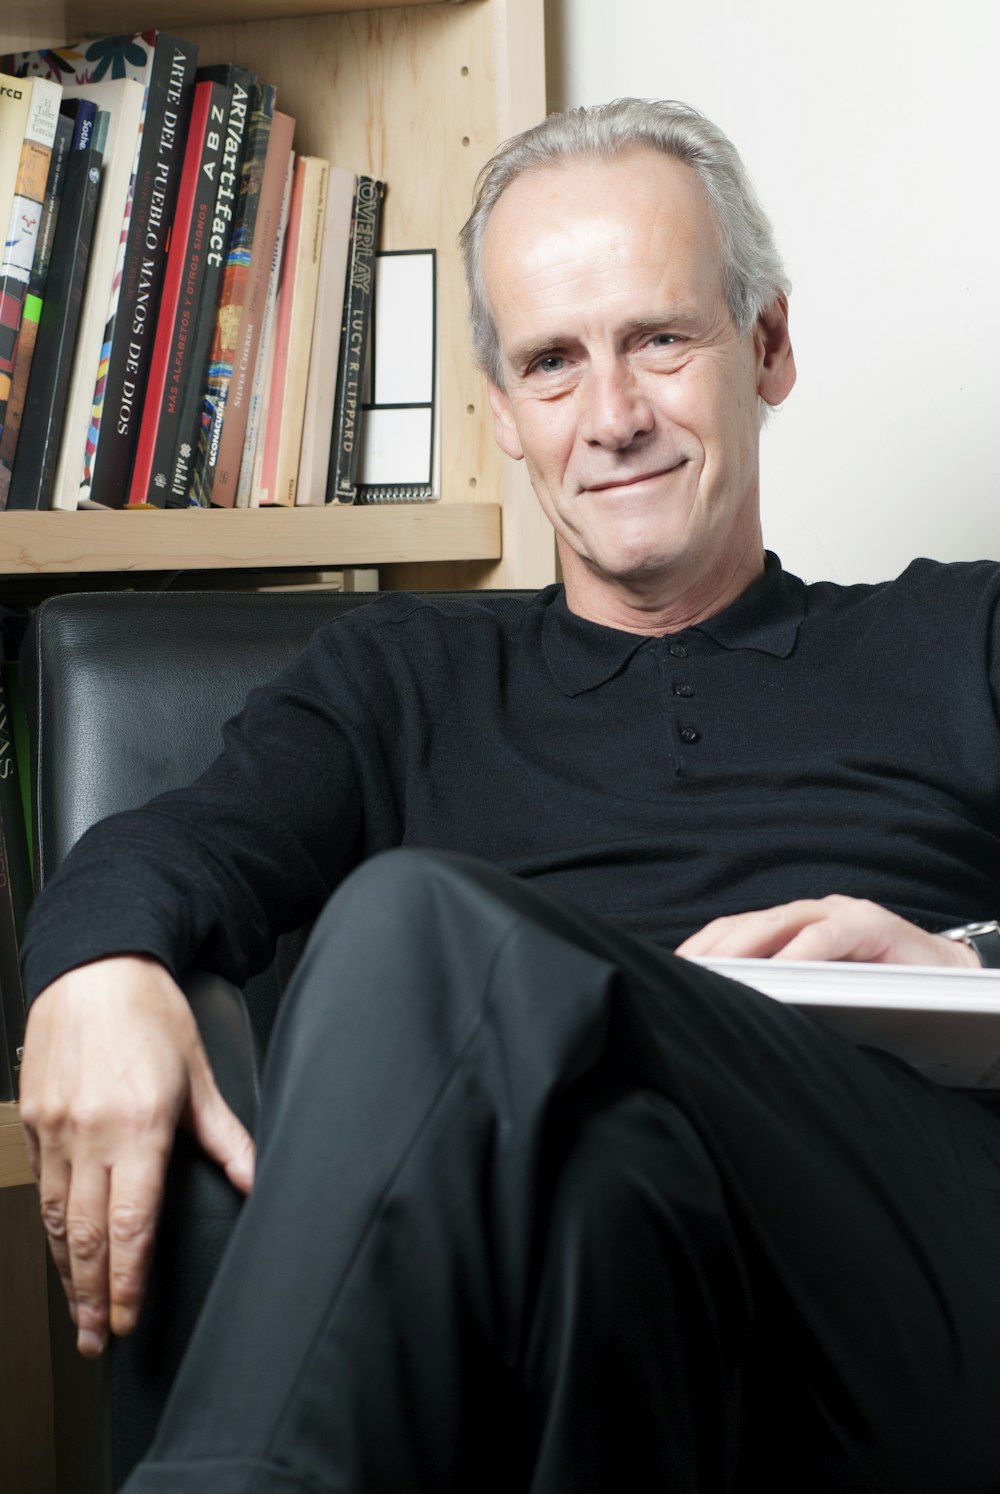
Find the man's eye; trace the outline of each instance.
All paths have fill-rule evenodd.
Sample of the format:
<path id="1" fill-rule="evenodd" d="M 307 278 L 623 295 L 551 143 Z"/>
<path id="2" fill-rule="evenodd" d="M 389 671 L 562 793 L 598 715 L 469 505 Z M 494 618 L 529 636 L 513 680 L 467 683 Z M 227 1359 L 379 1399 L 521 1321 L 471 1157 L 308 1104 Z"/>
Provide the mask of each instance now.
<path id="1" fill-rule="evenodd" d="M 532 371 L 547 374 L 560 372 L 565 367 L 565 359 L 559 354 L 549 354 L 537 359 L 532 366 Z"/>
<path id="2" fill-rule="evenodd" d="M 679 344 L 682 340 L 678 334 L 665 332 L 652 335 L 650 339 L 651 345 L 658 347 L 664 347 Z"/>

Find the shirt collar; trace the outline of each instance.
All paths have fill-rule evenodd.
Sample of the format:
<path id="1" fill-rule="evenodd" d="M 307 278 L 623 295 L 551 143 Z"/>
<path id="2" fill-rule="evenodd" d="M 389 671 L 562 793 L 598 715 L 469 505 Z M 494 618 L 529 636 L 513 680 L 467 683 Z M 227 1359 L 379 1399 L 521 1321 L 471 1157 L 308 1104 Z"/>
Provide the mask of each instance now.
<path id="1" fill-rule="evenodd" d="M 764 574 L 727 608 L 674 636 L 681 638 L 687 633 L 702 633 L 727 650 L 751 649 L 785 659 L 792 653 L 805 611 L 805 586 L 800 579 L 784 571 L 777 556 L 766 551 Z M 644 635 L 612 629 L 587 620 L 569 610 L 562 585 L 541 593 L 545 608 L 542 629 L 542 649 L 550 671 L 563 692 L 571 697 L 603 684 L 622 669 L 648 638 Z"/>

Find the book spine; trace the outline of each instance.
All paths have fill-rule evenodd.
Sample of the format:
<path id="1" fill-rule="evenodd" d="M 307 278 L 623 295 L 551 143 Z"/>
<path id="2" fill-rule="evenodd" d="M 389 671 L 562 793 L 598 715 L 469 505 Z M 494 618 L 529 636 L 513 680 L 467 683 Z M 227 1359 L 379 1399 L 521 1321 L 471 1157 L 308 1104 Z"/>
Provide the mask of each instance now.
<path id="1" fill-rule="evenodd" d="M 96 451 L 90 476 L 90 499 L 108 507 L 120 507 L 125 503 L 140 423 L 142 394 L 152 352 L 153 331 L 164 280 L 169 235 L 178 195 L 184 146 L 191 113 L 197 46 L 161 32 L 157 37 L 137 171 L 133 206 L 125 244 L 120 292 L 107 343 L 107 375 L 99 409 L 95 390 Z"/>
<path id="2" fill-rule="evenodd" d="M 107 132 L 103 147 L 101 197 L 91 244 L 89 276 L 77 333 L 69 391 L 52 494 L 52 507 L 73 511 L 87 495 L 81 488 L 89 436 L 91 432 L 95 386 L 115 280 L 119 271 L 123 224 L 129 207 L 146 95 L 145 85 L 137 78 L 122 77 L 94 84 L 92 97 L 101 105 L 98 124 L 102 114 L 107 116 Z M 74 88 L 88 88 L 92 85 L 70 85 L 66 92 L 72 97 Z"/>
<path id="3" fill-rule="evenodd" d="M 339 339 L 328 335 L 328 329 L 342 324 L 356 179 L 353 172 L 341 167 L 332 167 L 329 176 L 327 202 L 303 427 L 296 492 L 296 505 L 325 504 L 330 454 L 330 440 L 337 383 Z"/>
<path id="4" fill-rule="evenodd" d="M 179 415 L 180 385 L 183 378 L 202 278 L 221 162 L 227 99 L 225 86 L 208 80 L 197 82 L 164 280 L 127 503 L 165 506 Z"/>
<path id="5" fill-rule="evenodd" d="M 215 313 L 237 205 L 243 157 L 255 78 L 245 70 L 229 65 L 224 69 L 227 100 L 223 136 L 222 157 L 207 246 L 179 402 L 179 417 L 169 469 L 168 506 L 188 506 L 191 502 L 191 479 L 201 415 L 201 397 L 215 323 Z"/>
<path id="6" fill-rule="evenodd" d="M 258 85 L 253 91 L 241 177 L 239 195 L 216 314 L 213 338 L 202 395 L 196 450 L 190 485 L 191 501 L 204 508 L 210 505 L 224 419 L 233 375 L 235 354 L 245 301 L 277 89 L 270 85 Z"/>
<path id="7" fill-rule="evenodd" d="M 16 754 L 14 726 L 4 669 L 0 667 L 0 1019 L 0 1045 L 3 1049 L 0 1064 L 0 1101 L 16 1099 L 26 1014 L 19 964 L 19 954 L 25 918 L 32 896 L 31 871 Z"/>
<path id="8" fill-rule="evenodd" d="M 14 195 L 33 88 L 33 80 L 17 77 L 11 72 L 0 72 L 0 224 L 6 228 Z"/>
<path id="9" fill-rule="evenodd" d="M 12 378 L 11 392 L 0 447 L 0 509 L 6 505 L 20 433 L 27 390 L 34 354 L 45 286 L 59 213 L 74 128 L 73 120 L 60 112 L 51 156 L 37 243 L 26 295 Z"/>
<path id="10" fill-rule="evenodd" d="M 260 350 L 263 314 L 276 247 L 280 242 L 280 230 L 285 187 L 294 134 L 294 120 L 276 109 L 272 118 L 240 323 L 234 338 L 233 370 L 225 404 L 211 479 L 210 502 L 220 506 L 235 506 L 243 448 L 255 371 Z"/>
<path id="11" fill-rule="evenodd" d="M 57 230 L 55 236 L 17 454 L 8 497 L 8 509 L 50 508 L 72 369 L 72 354 L 79 326 L 101 184 L 101 147 L 93 146 L 70 154 Z"/>
<path id="12" fill-rule="evenodd" d="M 40 79 L 34 84 L 0 266 L 0 436 L 3 429 L 11 393 L 15 359 L 28 286 L 35 255 L 44 205 L 46 186 L 59 115 L 62 86 Z"/>
<path id="13" fill-rule="evenodd" d="M 62 108 L 72 110 L 71 117 L 74 121 L 74 131 L 71 149 L 86 149 L 91 144 L 94 127 L 98 112 L 97 104 L 90 100 L 74 99 L 64 101 Z"/>
<path id="14" fill-rule="evenodd" d="M 382 203 L 385 187 L 383 181 L 361 174 L 358 183 L 349 273 L 345 297 L 344 319 L 341 331 L 341 348 L 327 493 L 327 502 L 353 503 L 356 496 L 356 479 L 360 444 L 358 439 L 361 408 L 361 389 L 370 332 L 374 281 L 374 265 Z"/>
<path id="15" fill-rule="evenodd" d="M 273 360 L 273 328 L 294 173 L 294 156 L 290 156 L 287 164 L 278 229 L 270 267 L 261 323 L 260 342 L 250 397 L 236 500 L 236 507 L 252 506 L 255 476 L 259 477 L 260 435 L 266 416 L 266 406 Z"/>
<path id="16" fill-rule="evenodd" d="M 296 164 L 275 335 L 275 355 L 267 423 L 264 433 L 264 451 L 259 499 L 260 504 L 294 504 L 295 489 L 315 303 L 329 165 L 324 159 L 301 156 Z"/>

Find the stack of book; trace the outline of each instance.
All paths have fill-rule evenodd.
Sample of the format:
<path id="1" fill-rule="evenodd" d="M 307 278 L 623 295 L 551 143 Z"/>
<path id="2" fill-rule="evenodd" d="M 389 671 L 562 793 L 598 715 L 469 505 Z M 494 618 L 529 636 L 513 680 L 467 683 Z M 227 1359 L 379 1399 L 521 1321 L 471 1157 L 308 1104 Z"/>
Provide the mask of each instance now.
<path id="1" fill-rule="evenodd" d="M 376 253 L 384 182 L 294 151 L 295 121 L 277 107 L 276 89 L 237 64 L 198 67 L 196 45 L 162 32 L 149 32 L 0 57 L 0 215 L 9 225 L 0 272 L 0 508 L 257 506 L 354 502 L 358 496 L 361 418 L 371 332 Z"/>

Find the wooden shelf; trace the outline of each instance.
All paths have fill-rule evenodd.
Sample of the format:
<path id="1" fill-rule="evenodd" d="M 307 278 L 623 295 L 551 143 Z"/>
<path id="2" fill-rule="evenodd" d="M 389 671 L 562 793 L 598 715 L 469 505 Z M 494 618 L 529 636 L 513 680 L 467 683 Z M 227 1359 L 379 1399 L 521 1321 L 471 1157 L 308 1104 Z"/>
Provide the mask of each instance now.
<path id="1" fill-rule="evenodd" d="M 400 562 L 494 560 L 501 555 L 500 505 L 491 503 L 458 504 L 439 502 L 378 507 L 313 507 L 224 511 L 181 510 L 10 512 L 0 513 L 0 576 L 201 569 L 360 566 L 384 565 Z"/>
<path id="2" fill-rule="evenodd" d="M 220 23 L 278 19 L 284 20 L 312 16 L 430 5 L 434 0 L 285 0 L 173 0 L 13 0 L 4 6 L 3 31 L 15 46 L 21 36 L 29 38 L 31 45 L 129 33 L 138 30 L 164 29 L 176 34 L 190 27 Z M 452 5 L 466 0 L 449 0 Z"/>
<path id="3" fill-rule="evenodd" d="M 24 1134 L 20 1125 L 17 1104 L 3 1102 L 0 1106 L 0 1188 L 21 1186 L 34 1181 L 28 1162 Z"/>

